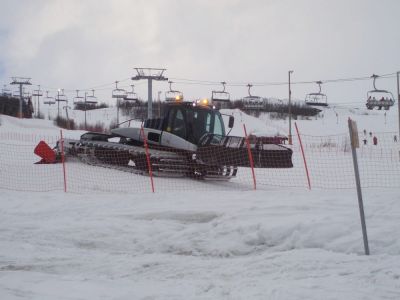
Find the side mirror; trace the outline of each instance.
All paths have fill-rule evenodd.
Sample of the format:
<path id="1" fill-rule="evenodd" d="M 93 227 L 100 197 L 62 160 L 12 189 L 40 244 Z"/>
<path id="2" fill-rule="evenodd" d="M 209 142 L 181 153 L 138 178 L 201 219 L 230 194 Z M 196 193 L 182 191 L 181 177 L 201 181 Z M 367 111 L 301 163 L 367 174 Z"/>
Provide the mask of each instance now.
<path id="1" fill-rule="evenodd" d="M 233 116 L 229 116 L 228 128 L 233 128 L 234 124 L 234 117 Z"/>

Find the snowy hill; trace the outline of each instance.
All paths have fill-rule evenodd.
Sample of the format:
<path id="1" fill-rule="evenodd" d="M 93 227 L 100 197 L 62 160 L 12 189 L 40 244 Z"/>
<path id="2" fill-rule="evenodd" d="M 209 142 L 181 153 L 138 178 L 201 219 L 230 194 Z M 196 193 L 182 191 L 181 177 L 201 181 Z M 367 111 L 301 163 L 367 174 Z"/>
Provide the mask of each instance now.
<path id="1" fill-rule="evenodd" d="M 400 212 L 399 187 L 367 189 L 363 190 L 371 256 L 364 256 L 357 200 L 355 189 L 327 190 L 262 186 L 257 191 L 237 189 L 217 183 L 192 182 L 189 186 L 187 180 L 164 181 L 171 189 L 153 194 L 134 189 L 140 180 L 147 184 L 148 177 L 110 171 L 83 165 L 79 170 L 86 179 L 78 183 L 84 185 L 97 176 L 115 184 L 115 179 L 133 186 L 133 190 L 125 192 L 115 185 L 112 192 L 104 192 L 102 186 L 77 193 L 55 191 L 41 192 L 24 192 L 1 189 L 0 213 L 0 299 L 297 299 L 400 299 L 400 233 L 397 228 Z M 386 112 L 335 107 L 325 109 L 322 117 L 296 121 L 302 133 L 309 135 L 347 134 L 347 118 L 356 119 L 360 131 L 393 132 L 397 130 L 397 110 Z M 38 136 L 59 137 L 59 130 L 48 120 L 22 120 L 0 115 L 0 147 L 23 144 L 30 149 Z M 257 119 L 237 110 L 222 112 L 235 115 L 235 125 L 231 135 L 243 135 L 242 124 L 246 124 L 249 133 L 272 134 L 287 134 L 288 120 L 271 120 L 266 113 Z M 19 177 L 23 181 L 25 174 L 13 172 L 32 163 L 32 154 L 28 157 L 16 157 L 7 161 L 0 154 L 1 173 Z M 90 112 L 90 121 L 104 120 L 111 121 L 114 108 Z M 51 185 L 57 178 L 43 177 L 34 179 L 39 183 Z M 82 131 L 64 131 L 65 137 L 78 138 Z M 70 114 L 78 120 L 82 120 L 82 112 L 77 111 Z M 59 164 L 42 168 L 59 168 Z"/>

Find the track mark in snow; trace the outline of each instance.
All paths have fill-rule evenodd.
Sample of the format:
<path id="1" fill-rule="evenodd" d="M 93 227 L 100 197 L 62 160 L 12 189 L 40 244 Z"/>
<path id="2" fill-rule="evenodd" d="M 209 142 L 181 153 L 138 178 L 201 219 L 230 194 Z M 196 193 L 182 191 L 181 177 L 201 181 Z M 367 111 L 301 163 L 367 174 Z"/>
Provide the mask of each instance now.
<path id="1" fill-rule="evenodd" d="M 207 223 L 219 217 L 220 215 L 216 213 L 212 212 L 162 212 L 158 213 L 152 213 L 133 217 L 136 219 L 141 220 L 150 220 L 148 221 L 157 220 L 167 220 L 176 221 L 184 224 L 201 223 Z"/>

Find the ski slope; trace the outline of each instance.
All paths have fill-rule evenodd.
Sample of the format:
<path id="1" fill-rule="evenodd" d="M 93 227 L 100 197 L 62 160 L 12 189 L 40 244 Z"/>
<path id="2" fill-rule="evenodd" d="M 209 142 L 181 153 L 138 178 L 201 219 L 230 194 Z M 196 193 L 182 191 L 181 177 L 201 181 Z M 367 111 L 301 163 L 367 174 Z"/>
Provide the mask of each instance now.
<path id="1" fill-rule="evenodd" d="M 337 190 L 314 190 L 268 187 L 255 191 L 250 190 L 222 189 L 215 183 L 202 190 L 191 189 L 150 194 L 137 192 L 101 192 L 65 193 L 57 191 L 28 193 L 0 189 L 0 299 L 261 299 L 400 299 L 400 233 L 397 227 L 400 214 L 400 188 L 363 190 L 366 219 L 371 255 L 364 257 L 356 191 L 351 189 Z M 302 133 L 312 135 L 347 133 L 347 117 L 357 120 L 359 130 L 378 132 L 395 132 L 397 128 L 397 110 L 387 112 L 385 124 L 383 112 L 357 110 L 343 108 L 326 110 L 323 118 L 296 121 Z M 12 143 L 30 146 L 29 136 L 41 135 L 58 137 L 59 131 L 49 120 L 20 120 L 1 115 L 0 136 L 10 132 L 19 134 Z M 235 126 L 231 134 L 242 135 L 242 123 L 246 124 L 249 133 L 287 134 L 287 120 L 270 120 L 266 114 L 257 119 L 238 111 L 227 111 L 235 115 Z M 76 138 L 83 132 L 75 131 L 64 131 L 65 137 Z M 101 117 L 104 112 L 93 112 L 91 119 L 98 113 Z M 98 167 L 96 172 L 107 172 Z"/>

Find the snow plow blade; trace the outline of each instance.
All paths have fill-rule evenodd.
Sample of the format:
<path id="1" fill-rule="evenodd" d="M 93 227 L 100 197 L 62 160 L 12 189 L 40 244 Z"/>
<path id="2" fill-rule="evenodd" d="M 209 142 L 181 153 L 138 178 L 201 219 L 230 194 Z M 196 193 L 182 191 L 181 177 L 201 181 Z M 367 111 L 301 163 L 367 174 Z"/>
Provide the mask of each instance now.
<path id="1" fill-rule="evenodd" d="M 197 153 L 197 159 L 208 165 L 234 165 L 240 167 L 250 167 L 250 162 L 245 138 L 241 137 L 227 136 L 226 137 L 210 134 L 202 138 Z M 251 138 L 249 141 L 255 168 L 293 168 L 292 157 L 293 150 L 279 144 L 265 143 L 263 138 Z"/>
<path id="2" fill-rule="evenodd" d="M 36 146 L 34 150 L 34 154 L 35 154 L 42 158 L 39 162 L 35 163 L 38 164 L 49 164 L 56 163 L 57 161 L 57 157 L 56 152 L 52 149 L 50 147 L 46 142 L 42 141 L 41 140 L 37 146 Z"/>

